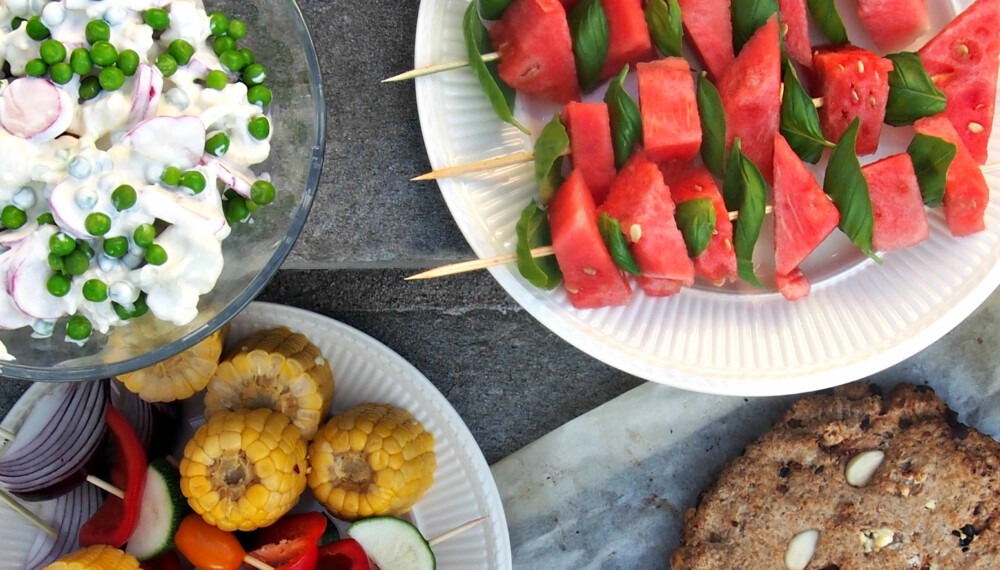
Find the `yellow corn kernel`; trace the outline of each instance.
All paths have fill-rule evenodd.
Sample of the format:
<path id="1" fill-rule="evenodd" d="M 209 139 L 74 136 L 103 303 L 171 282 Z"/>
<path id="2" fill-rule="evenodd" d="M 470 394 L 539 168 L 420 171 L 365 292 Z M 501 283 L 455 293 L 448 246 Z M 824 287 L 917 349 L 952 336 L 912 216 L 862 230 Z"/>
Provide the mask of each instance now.
<path id="1" fill-rule="evenodd" d="M 217 368 L 229 326 L 226 325 L 193 347 L 171 358 L 145 369 L 118 376 L 117 379 L 129 390 L 148 402 L 168 402 L 187 399 L 206 387 Z"/>
<path id="2" fill-rule="evenodd" d="M 139 570 L 139 561 L 131 555 L 107 545 L 96 545 L 73 552 L 46 566 L 43 570 Z"/>

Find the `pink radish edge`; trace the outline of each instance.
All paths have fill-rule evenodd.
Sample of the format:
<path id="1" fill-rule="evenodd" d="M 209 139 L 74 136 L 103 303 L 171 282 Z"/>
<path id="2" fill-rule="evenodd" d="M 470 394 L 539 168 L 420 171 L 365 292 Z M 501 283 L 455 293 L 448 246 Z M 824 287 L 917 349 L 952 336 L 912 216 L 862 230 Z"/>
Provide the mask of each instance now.
<path id="1" fill-rule="evenodd" d="M 64 91 L 47 79 L 31 77 L 23 77 L 11 82 L 0 94 L 0 125 L 9 133 L 20 138 L 35 142 L 43 142 L 52 140 L 65 132 L 72 122 L 74 114 L 75 104 L 71 97 Z"/>

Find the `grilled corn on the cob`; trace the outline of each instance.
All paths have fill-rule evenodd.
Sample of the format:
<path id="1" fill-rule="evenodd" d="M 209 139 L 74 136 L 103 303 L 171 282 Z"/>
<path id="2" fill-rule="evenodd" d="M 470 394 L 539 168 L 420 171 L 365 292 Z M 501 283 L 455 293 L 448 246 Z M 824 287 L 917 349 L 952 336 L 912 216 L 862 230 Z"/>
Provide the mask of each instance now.
<path id="1" fill-rule="evenodd" d="M 122 551 L 106 545 L 96 545 L 73 552 L 46 566 L 43 570 L 139 570 L 139 561 L 132 556 Z"/>
<path id="2" fill-rule="evenodd" d="M 250 531 L 274 523 L 297 503 L 306 485 L 306 443 L 297 427 L 285 415 L 266 409 L 226 411 L 211 416 L 186 445 L 180 467 L 182 493 L 194 511 L 201 515 L 206 522 L 226 531 Z"/>
<path id="3" fill-rule="evenodd" d="M 256 333 L 238 343 L 236 350 L 225 358 L 216 370 L 209 384 L 205 399 L 206 416 L 222 410 L 266 408 L 283 413 L 291 419 L 307 440 L 312 438 L 325 417 L 334 393 L 334 381 L 332 371 L 318 348 L 303 335 L 282 327 Z"/>
<path id="4" fill-rule="evenodd" d="M 309 485 L 317 499 L 336 517 L 349 521 L 371 516 L 400 515 L 408 511 L 432 484 L 436 461 L 433 436 L 406 410 L 384 404 L 365 404 L 333 417 L 319 432 L 309 447 L 310 462 Z"/>
<path id="5" fill-rule="evenodd" d="M 217 368 L 229 326 L 226 325 L 193 347 L 171 358 L 147 368 L 116 377 L 129 390 L 148 402 L 168 402 L 190 398 L 197 392 L 205 388 Z"/>

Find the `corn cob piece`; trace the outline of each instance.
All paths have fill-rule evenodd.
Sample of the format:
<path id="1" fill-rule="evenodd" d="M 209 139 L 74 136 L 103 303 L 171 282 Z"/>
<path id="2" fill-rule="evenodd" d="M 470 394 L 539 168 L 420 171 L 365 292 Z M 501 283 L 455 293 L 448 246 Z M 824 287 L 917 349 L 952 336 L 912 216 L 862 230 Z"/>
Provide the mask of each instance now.
<path id="1" fill-rule="evenodd" d="M 406 513 L 431 486 L 436 466 L 433 436 L 406 410 L 389 405 L 368 403 L 333 417 L 320 431 L 309 447 L 310 467 L 308 482 L 316 498 L 336 517 L 349 521 L 375 516 L 396 516 Z"/>
<path id="2" fill-rule="evenodd" d="M 148 402 L 170 402 L 189 398 L 206 387 L 217 367 L 229 327 L 228 324 L 223 327 L 193 347 L 171 358 L 147 368 L 118 376 L 117 379 L 123 383 L 126 388 Z"/>
<path id="3" fill-rule="evenodd" d="M 305 488 L 308 465 L 306 457 L 306 443 L 299 430 L 285 415 L 266 409 L 232 411 L 224 411 L 212 416 L 197 431 L 185 447 L 180 467 L 182 492 L 192 509 L 208 523 L 227 531 L 249 531 L 272 524 L 294 507 Z"/>
<path id="4" fill-rule="evenodd" d="M 42 570 L 139 570 L 139 561 L 132 556 L 122 551 L 106 545 L 96 545 L 73 552 L 46 566 Z"/>
<path id="5" fill-rule="evenodd" d="M 291 419 L 308 441 L 314 436 L 319 425 L 326 417 L 335 389 L 332 371 L 319 349 L 300 333 L 293 333 L 286 326 L 257 332 L 239 342 L 236 349 L 226 357 L 216 370 L 209 384 L 205 399 L 206 416 L 224 410 L 266 408 L 283 413 Z"/>

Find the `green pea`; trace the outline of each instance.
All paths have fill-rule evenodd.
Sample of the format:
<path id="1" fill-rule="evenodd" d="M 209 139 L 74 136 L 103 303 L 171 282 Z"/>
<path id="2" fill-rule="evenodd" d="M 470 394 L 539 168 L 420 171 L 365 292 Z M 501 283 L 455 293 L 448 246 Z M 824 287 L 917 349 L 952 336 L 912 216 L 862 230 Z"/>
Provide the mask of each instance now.
<path id="1" fill-rule="evenodd" d="M 127 254 L 129 246 L 128 239 L 122 236 L 104 239 L 103 250 L 105 254 L 112 258 L 121 258 Z"/>
<path id="2" fill-rule="evenodd" d="M 255 139 L 262 140 L 267 139 L 270 133 L 270 125 L 268 119 L 265 117 L 258 117 L 248 122 L 248 130 Z"/>
<path id="3" fill-rule="evenodd" d="M 124 184 L 117 187 L 112 193 L 111 199 L 114 206 L 118 211 L 122 211 L 132 207 L 136 202 L 137 198 L 137 194 L 135 190 L 131 185 Z"/>
<path id="4" fill-rule="evenodd" d="M 200 193 L 205 189 L 207 182 L 205 177 L 200 171 L 192 170 L 184 173 L 181 178 L 180 185 L 189 188 L 196 194 Z"/>
<path id="5" fill-rule="evenodd" d="M 227 33 L 228 19 L 222 12 L 212 12 L 210 15 L 210 27 L 211 35 L 218 36 L 222 36 Z"/>
<path id="6" fill-rule="evenodd" d="M 220 90 L 224 89 L 228 83 L 228 77 L 226 73 L 220 70 L 213 70 L 208 73 L 205 80 L 206 86 L 213 89 Z"/>
<path id="7" fill-rule="evenodd" d="M 229 136 L 222 132 L 219 132 L 209 137 L 206 141 L 205 148 L 206 152 L 214 156 L 219 156 L 223 155 L 228 151 L 230 144 Z"/>
<path id="8" fill-rule="evenodd" d="M 217 56 L 221 56 L 221 54 L 231 50 L 237 49 L 236 41 L 232 38 L 227 36 L 219 36 L 213 42 L 213 50 Z"/>
<path id="9" fill-rule="evenodd" d="M 90 264 L 90 260 L 84 252 L 79 250 L 75 250 L 63 257 L 63 259 L 65 270 L 69 275 L 76 276 L 81 275 L 86 272 Z"/>
<path id="10" fill-rule="evenodd" d="M 51 225 L 56 225 L 53 214 L 49 212 L 45 212 L 37 217 L 37 223 L 40 225 L 48 224 Z"/>
<path id="11" fill-rule="evenodd" d="M 81 252 L 86 256 L 88 260 L 92 260 L 95 256 L 95 253 L 91 246 L 84 240 L 77 240 L 76 244 L 77 246 L 77 250 Z"/>
<path id="12" fill-rule="evenodd" d="M 80 315 L 75 315 L 69 318 L 66 328 L 66 333 L 69 338 L 75 340 L 85 340 L 92 334 L 92 327 L 91 323 L 87 318 Z"/>
<path id="13" fill-rule="evenodd" d="M 129 320 L 131 317 L 131 313 L 121 305 L 116 302 L 112 302 L 112 306 L 115 312 L 120 319 L 125 320 Z"/>
<path id="14" fill-rule="evenodd" d="M 190 61 L 195 51 L 194 47 L 187 41 L 182 39 L 175 39 L 170 44 L 168 48 L 168 52 L 176 60 L 179 65 L 187 65 Z"/>
<path id="15" fill-rule="evenodd" d="M 251 199 L 243 199 L 247 209 L 251 214 L 256 212 L 260 209 L 260 205 L 255 202 Z"/>
<path id="16" fill-rule="evenodd" d="M 88 43 L 92 45 L 100 41 L 108 41 L 110 38 L 110 26 L 102 20 L 92 20 L 85 25 L 85 36 Z"/>
<path id="17" fill-rule="evenodd" d="M 85 299 L 92 302 L 104 302 L 108 297 L 107 285 L 98 279 L 89 279 L 84 284 L 82 288 L 82 292 Z"/>
<path id="18" fill-rule="evenodd" d="M 64 61 L 66 57 L 67 53 L 65 46 L 57 40 L 53 39 L 48 39 L 41 43 L 39 50 L 40 56 L 43 61 L 49 65 L 53 65 Z"/>
<path id="19" fill-rule="evenodd" d="M 228 50 L 219 55 L 220 61 L 225 68 L 231 71 L 236 72 L 240 71 L 245 65 L 245 61 L 240 53 L 236 50 Z"/>
<path id="20" fill-rule="evenodd" d="M 224 208 L 224 213 L 227 221 L 231 226 L 242 222 L 248 218 L 250 214 L 246 204 L 246 200 L 242 196 L 237 196 L 226 201 Z"/>
<path id="21" fill-rule="evenodd" d="M 99 80 L 102 88 L 108 91 L 114 91 L 119 89 L 124 85 L 125 75 L 123 71 L 116 67 L 107 67 L 102 69 L 99 75 Z"/>
<path id="22" fill-rule="evenodd" d="M 158 8 L 154 8 L 144 12 L 144 21 L 149 27 L 155 30 L 165 30 L 170 24 L 169 14 L 165 10 Z"/>
<path id="23" fill-rule="evenodd" d="M 91 58 L 94 64 L 103 67 L 108 67 L 114 65 L 118 57 L 117 49 L 107 41 L 100 40 L 92 44 L 90 51 Z"/>
<path id="24" fill-rule="evenodd" d="M 61 256 L 65 256 L 73 252 L 76 248 L 76 241 L 65 233 L 60 232 L 51 236 L 49 240 L 49 248 L 52 253 Z"/>
<path id="25" fill-rule="evenodd" d="M 230 19 L 227 29 L 227 35 L 237 40 L 244 38 L 246 36 L 247 30 L 244 22 L 238 19 Z"/>
<path id="26" fill-rule="evenodd" d="M 101 236 L 105 234 L 110 230 L 111 224 L 110 217 L 102 213 L 96 212 L 90 214 L 85 218 L 84 225 L 87 232 L 95 236 Z"/>
<path id="27" fill-rule="evenodd" d="M 127 76 L 131 76 L 135 74 L 139 65 L 140 61 L 138 53 L 135 50 L 127 49 L 121 52 L 120 52 L 116 66 Z"/>
<path id="28" fill-rule="evenodd" d="M 92 99 L 99 95 L 102 89 L 99 80 L 97 76 L 89 76 L 82 79 L 78 90 L 79 96 L 84 101 Z"/>
<path id="29" fill-rule="evenodd" d="M 28 61 L 25 65 L 25 74 L 32 77 L 41 77 L 45 75 L 48 69 L 48 67 L 42 59 L 37 58 Z"/>
<path id="30" fill-rule="evenodd" d="M 168 186 L 175 186 L 179 184 L 182 176 L 180 169 L 175 166 L 169 166 L 164 171 L 160 179 Z"/>
<path id="31" fill-rule="evenodd" d="M 254 63 L 247 66 L 242 73 L 242 78 L 245 83 L 252 86 L 262 84 L 267 78 L 266 68 L 261 64 Z"/>
<path id="32" fill-rule="evenodd" d="M 38 16 L 32 16 L 27 22 L 26 34 L 33 40 L 40 41 L 45 40 L 51 36 L 50 30 L 43 24 Z"/>
<path id="33" fill-rule="evenodd" d="M 257 180 L 251 187 L 251 199 L 259 205 L 268 205 L 274 201 L 276 194 L 274 186 L 269 182 L 265 180 Z"/>
<path id="34" fill-rule="evenodd" d="M 178 70 L 178 64 L 175 58 L 169 54 L 165 53 L 158 56 L 155 61 L 155 65 L 161 72 L 164 77 L 170 77 Z"/>
<path id="35" fill-rule="evenodd" d="M 0 222 L 2 222 L 3 226 L 9 229 L 17 229 L 23 226 L 27 222 L 27 217 L 24 211 L 12 205 L 7 205 L 0 212 Z"/>
<path id="36" fill-rule="evenodd" d="M 268 105 L 272 100 L 272 94 L 269 88 L 263 85 L 255 85 L 248 90 L 248 101 L 253 104 L 257 104 L 263 107 Z"/>
<path id="37" fill-rule="evenodd" d="M 167 253 L 163 247 L 154 243 L 145 251 L 145 259 L 149 264 L 158 266 L 165 264 L 168 258 Z"/>
<path id="38" fill-rule="evenodd" d="M 56 297 L 62 297 L 68 294 L 71 288 L 71 280 L 67 276 L 60 274 L 54 274 L 47 279 L 46 288 L 50 294 Z"/>
<path id="39" fill-rule="evenodd" d="M 65 267 L 62 256 L 60 256 L 54 253 L 49 253 L 47 257 L 48 264 L 52 270 L 60 273 L 65 271 Z"/>
<path id="40" fill-rule="evenodd" d="M 73 77 L 73 71 L 70 64 L 62 61 L 51 66 L 49 73 L 51 80 L 60 85 L 64 85 L 70 82 Z"/>
<path id="41" fill-rule="evenodd" d="M 10 25 L 12 31 L 17 30 L 26 20 L 20 17 L 16 16 L 12 18 Z"/>
<path id="42" fill-rule="evenodd" d="M 143 248 L 147 248 L 152 245 L 156 234 L 154 226 L 150 224 L 141 224 L 133 231 L 133 240 L 136 245 Z"/>
<path id="43" fill-rule="evenodd" d="M 134 304 L 134 307 L 131 313 L 131 318 L 137 318 L 143 316 L 147 313 L 149 309 L 146 301 L 146 297 L 145 293 L 140 293 L 139 297 Z"/>
<path id="44" fill-rule="evenodd" d="M 73 50 L 70 57 L 70 65 L 74 73 L 84 76 L 90 73 L 93 68 L 93 62 L 91 58 L 90 53 L 86 48 L 79 47 Z"/>
<path id="45" fill-rule="evenodd" d="M 251 65 L 255 63 L 255 57 L 252 50 L 248 48 L 242 48 L 238 50 L 243 57 L 246 65 Z"/>

